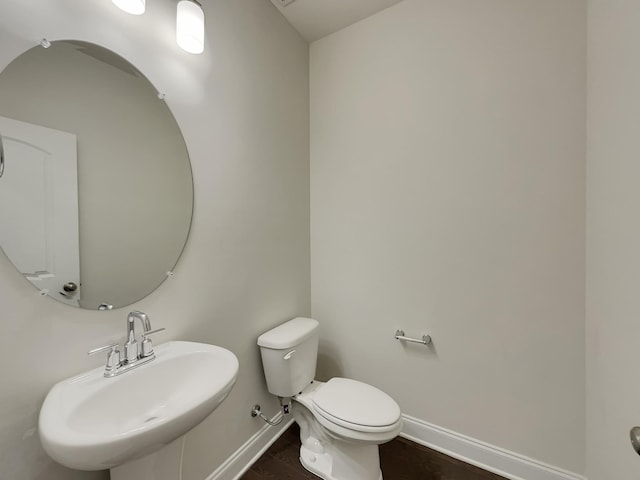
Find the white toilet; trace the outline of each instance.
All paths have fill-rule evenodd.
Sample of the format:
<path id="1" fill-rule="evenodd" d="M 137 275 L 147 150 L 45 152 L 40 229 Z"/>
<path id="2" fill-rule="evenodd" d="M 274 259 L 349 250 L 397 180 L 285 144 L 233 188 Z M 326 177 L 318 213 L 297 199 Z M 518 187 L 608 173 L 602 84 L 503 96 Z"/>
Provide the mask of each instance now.
<path id="1" fill-rule="evenodd" d="M 402 424 L 400 408 L 390 396 L 375 387 L 358 381 L 342 378 L 334 378 L 325 383 L 314 380 L 316 368 L 318 345 L 318 321 L 300 317 L 291 320 L 265 333 L 258 338 L 266 380 L 269 392 L 281 398 L 293 400 L 292 407 L 294 418 L 300 427 L 302 444 L 300 452 L 301 463 L 309 471 L 326 480 L 382 480 L 379 458 L 378 445 L 391 440 L 399 434 Z"/>

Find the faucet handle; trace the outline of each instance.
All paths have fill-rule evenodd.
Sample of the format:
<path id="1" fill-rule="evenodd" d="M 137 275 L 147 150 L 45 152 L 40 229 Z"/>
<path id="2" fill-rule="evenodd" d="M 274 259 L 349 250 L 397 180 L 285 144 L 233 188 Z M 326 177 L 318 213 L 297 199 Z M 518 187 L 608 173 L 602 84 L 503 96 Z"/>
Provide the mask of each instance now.
<path id="1" fill-rule="evenodd" d="M 92 355 L 106 351 L 118 350 L 119 348 L 119 344 L 115 343 L 117 344 L 106 345 L 106 346 L 96 348 L 89 351 L 88 350 L 88 355 Z"/>
<path id="2" fill-rule="evenodd" d="M 90 350 L 87 355 L 92 355 L 103 352 L 108 351 L 107 362 L 105 368 L 105 376 L 109 373 L 116 370 L 120 364 L 120 358 L 119 343 L 109 345 Z"/>
<path id="3" fill-rule="evenodd" d="M 149 336 L 167 330 L 164 328 L 159 328 L 153 330 L 142 332 L 142 337 L 143 339 L 141 343 L 141 358 L 149 357 L 154 354 L 152 342 Z"/>
<path id="4" fill-rule="evenodd" d="M 161 328 L 160 328 L 144 332 L 142 332 L 142 335 L 143 339 L 148 337 L 149 336 L 166 330 L 167 329 L 163 327 Z"/>

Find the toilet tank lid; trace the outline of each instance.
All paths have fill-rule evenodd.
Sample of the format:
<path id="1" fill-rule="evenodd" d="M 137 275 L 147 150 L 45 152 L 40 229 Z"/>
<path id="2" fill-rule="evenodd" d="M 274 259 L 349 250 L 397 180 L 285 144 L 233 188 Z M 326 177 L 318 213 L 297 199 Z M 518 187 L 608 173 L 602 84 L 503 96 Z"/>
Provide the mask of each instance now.
<path id="1" fill-rule="evenodd" d="M 316 333 L 319 323 L 314 319 L 302 317 L 297 317 L 282 324 L 264 333 L 258 338 L 257 343 L 261 347 L 276 349 L 287 349 L 305 341 Z"/>

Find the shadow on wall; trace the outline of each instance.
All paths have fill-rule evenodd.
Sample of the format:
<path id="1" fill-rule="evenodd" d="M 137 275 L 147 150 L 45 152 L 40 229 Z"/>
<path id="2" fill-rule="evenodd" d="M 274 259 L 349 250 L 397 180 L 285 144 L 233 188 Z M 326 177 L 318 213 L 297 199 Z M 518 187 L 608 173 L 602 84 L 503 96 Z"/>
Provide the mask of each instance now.
<path id="1" fill-rule="evenodd" d="M 320 381 L 325 382 L 334 377 L 344 377 L 343 365 L 338 360 L 338 350 L 332 342 L 321 341 L 318 348 L 317 370 L 316 379 Z"/>

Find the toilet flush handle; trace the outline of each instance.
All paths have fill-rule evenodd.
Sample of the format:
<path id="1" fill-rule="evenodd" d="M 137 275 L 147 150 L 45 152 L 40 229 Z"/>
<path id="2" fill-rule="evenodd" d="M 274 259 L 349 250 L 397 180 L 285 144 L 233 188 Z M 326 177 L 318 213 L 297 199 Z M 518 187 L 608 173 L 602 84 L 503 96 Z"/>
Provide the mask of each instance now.
<path id="1" fill-rule="evenodd" d="M 284 355 L 283 358 L 285 360 L 290 360 L 292 357 L 296 352 L 296 350 L 294 349 Z"/>

